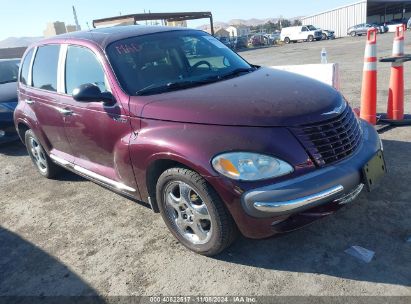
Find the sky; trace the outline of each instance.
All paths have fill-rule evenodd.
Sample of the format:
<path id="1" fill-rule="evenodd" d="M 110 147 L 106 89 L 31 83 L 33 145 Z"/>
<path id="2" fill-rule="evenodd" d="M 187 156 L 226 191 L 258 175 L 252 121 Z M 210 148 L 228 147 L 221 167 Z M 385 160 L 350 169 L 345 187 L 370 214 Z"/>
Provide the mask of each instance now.
<path id="1" fill-rule="evenodd" d="M 10 37 L 33 36 L 42 36 L 43 31 L 46 27 L 47 22 L 62 21 L 68 24 L 75 24 L 72 12 L 72 4 L 76 8 L 79 21 L 82 29 L 87 29 L 87 21 L 91 28 L 93 19 L 129 14 L 136 13 L 150 12 L 208 11 L 212 11 L 215 21 L 227 22 L 231 19 L 276 18 L 282 16 L 286 18 L 308 15 L 339 6 L 351 3 L 358 0 L 317 0 L 313 1 L 305 0 L 282 0 L 278 1 L 272 0 L 178 0 L 153 0 L 149 1 L 129 0 L 1 0 L 0 21 L 0 40 Z M 188 26 L 193 27 L 208 23 L 207 19 L 188 22 Z"/>

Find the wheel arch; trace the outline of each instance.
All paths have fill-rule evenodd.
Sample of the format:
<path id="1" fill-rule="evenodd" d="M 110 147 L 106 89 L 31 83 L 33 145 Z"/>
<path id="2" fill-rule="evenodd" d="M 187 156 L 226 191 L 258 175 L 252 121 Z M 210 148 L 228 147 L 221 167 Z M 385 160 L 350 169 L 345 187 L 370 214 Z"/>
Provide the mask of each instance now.
<path id="1" fill-rule="evenodd" d="M 156 187 L 158 179 L 162 173 L 171 168 L 178 167 L 188 169 L 193 171 L 197 173 L 202 177 L 206 178 L 207 173 L 203 170 L 194 164 L 190 162 L 178 155 L 170 154 L 158 154 L 153 156 L 148 162 L 147 168 L 145 174 L 145 189 L 141 192 L 146 192 L 150 199 L 150 203 L 152 208 L 154 212 L 158 213 L 159 209 L 158 204 L 156 198 Z"/>
<path id="2" fill-rule="evenodd" d="M 26 122 L 22 121 L 18 121 L 20 122 L 17 122 L 17 131 L 21 141 L 25 144 L 25 134 L 27 130 L 31 129 L 30 125 Z"/>

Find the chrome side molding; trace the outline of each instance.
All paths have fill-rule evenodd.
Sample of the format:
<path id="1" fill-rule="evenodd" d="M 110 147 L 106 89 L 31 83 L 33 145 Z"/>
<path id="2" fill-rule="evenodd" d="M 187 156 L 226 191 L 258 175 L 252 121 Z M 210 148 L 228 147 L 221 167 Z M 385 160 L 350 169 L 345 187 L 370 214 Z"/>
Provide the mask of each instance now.
<path id="1" fill-rule="evenodd" d="M 338 185 L 323 191 L 307 196 L 288 201 L 270 202 L 256 202 L 253 204 L 256 209 L 263 212 L 272 212 L 285 213 L 290 212 L 294 210 L 331 197 L 343 191 L 344 187 L 342 185 Z"/>
<path id="2" fill-rule="evenodd" d="M 67 166 L 71 165 L 71 163 L 61 158 L 54 155 L 55 154 L 50 154 L 50 158 L 55 162 L 63 166 Z"/>
<path id="3" fill-rule="evenodd" d="M 126 191 L 133 192 L 137 191 L 135 189 L 116 181 L 110 179 L 77 165 L 75 165 L 63 159 L 52 154 L 50 154 L 50 158 L 56 163 L 65 167 L 68 167 L 90 178 L 100 182 L 111 186 L 120 190 L 124 190 Z"/>

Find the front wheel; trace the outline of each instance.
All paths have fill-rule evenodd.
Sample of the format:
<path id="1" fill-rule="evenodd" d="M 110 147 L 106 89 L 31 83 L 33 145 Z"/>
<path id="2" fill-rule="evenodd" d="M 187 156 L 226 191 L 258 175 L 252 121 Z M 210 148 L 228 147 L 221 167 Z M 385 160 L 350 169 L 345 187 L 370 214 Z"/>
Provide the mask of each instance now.
<path id="1" fill-rule="evenodd" d="M 233 220 L 215 191 L 211 187 L 200 175 L 193 171 L 183 168 L 171 168 L 162 173 L 158 180 L 156 190 L 156 197 L 162 217 L 172 234 L 185 246 L 189 249 L 197 253 L 208 256 L 216 255 L 231 245 L 235 238 L 237 233 L 236 227 Z"/>
<path id="2" fill-rule="evenodd" d="M 61 168 L 57 166 L 57 165 L 53 163 L 38 139 L 32 130 L 27 130 L 25 134 L 25 144 L 29 155 L 37 169 L 39 173 L 43 176 L 47 178 L 52 178 L 60 172 Z"/>
<path id="3" fill-rule="evenodd" d="M 351 32 L 350 36 L 351 34 L 351 37 L 355 37 L 356 36 L 356 32 Z"/>
<path id="4" fill-rule="evenodd" d="M 328 40 L 328 38 L 327 34 L 323 33 L 322 36 L 323 41 L 324 40 Z"/>
<path id="5" fill-rule="evenodd" d="M 285 43 L 288 44 L 290 43 L 290 38 L 288 37 L 287 36 L 284 40 Z"/>

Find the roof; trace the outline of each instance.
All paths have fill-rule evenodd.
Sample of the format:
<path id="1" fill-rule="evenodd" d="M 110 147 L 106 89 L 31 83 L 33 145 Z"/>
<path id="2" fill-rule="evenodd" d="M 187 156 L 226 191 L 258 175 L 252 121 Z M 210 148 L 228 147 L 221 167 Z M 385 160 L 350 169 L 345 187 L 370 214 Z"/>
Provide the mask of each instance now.
<path id="1" fill-rule="evenodd" d="M 109 23 L 113 21 L 125 21 L 130 19 L 134 19 L 134 22 L 138 21 L 151 20 L 161 20 L 159 19 L 170 21 L 177 21 L 190 20 L 197 19 L 208 18 L 212 19 L 212 12 L 185 12 L 163 13 L 153 13 L 149 12 L 151 13 L 122 15 L 113 17 L 99 19 L 93 20 L 93 27 L 96 27 L 96 25 Z"/>
<path id="2" fill-rule="evenodd" d="M 139 36 L 156 33 L 163 32 L 167 32 L 185 30 L 193 30 L 182 27 L 151 26 L 137 25 L 129 25 L 127 26 L 118 26 L 94 29 L 85 31 L 80 31 L 63 34 L 59 35 L 39 41 L 39 42 L 35 44 L 41 44 L 55 42 L 60 42 L 66 40 L 85 40 L 93 42 L 99 46 L 103 49 L 109 44 L 115 41 L 131 37 Z"/>
<path id="3" fill-rule="evenodd" d="M 301 16 L 301 20 L 314 17 L 320 15 L 333 11 L 339 10 L 344 8 L 356 5 L 363 3 L 365 3 L 369 0 L 362 0 L 352 3 L 337 7 L 317 13 L 310 15 L 302 17 Z"/>
<path id="4" fill-rule="evenodd" d="M 19 58 L 9 58 L 5 59 L 0 59 L 0 62 L 8 62 L 17 61 L 21 61 L 21 59 Z"/>

